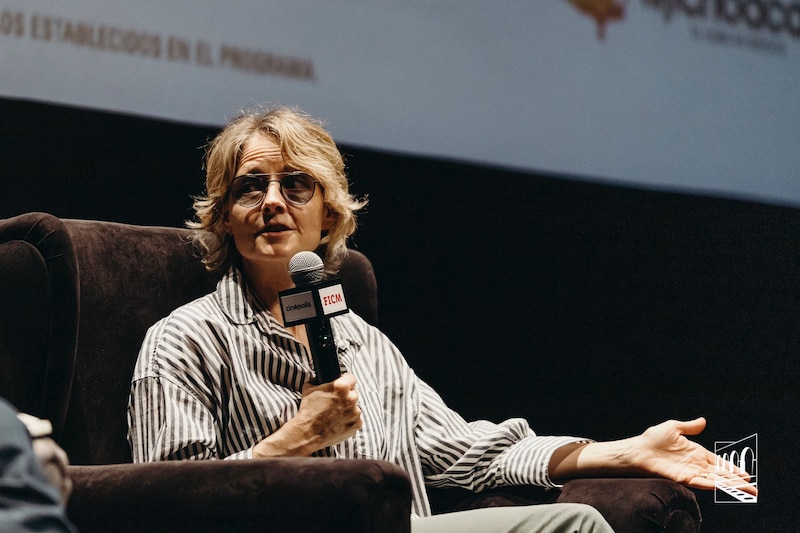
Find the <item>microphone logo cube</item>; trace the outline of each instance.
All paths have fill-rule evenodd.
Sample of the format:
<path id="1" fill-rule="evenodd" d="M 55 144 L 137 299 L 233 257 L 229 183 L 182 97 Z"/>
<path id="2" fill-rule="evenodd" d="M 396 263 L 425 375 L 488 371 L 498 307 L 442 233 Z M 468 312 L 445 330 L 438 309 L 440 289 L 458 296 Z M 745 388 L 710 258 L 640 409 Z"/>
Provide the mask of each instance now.
<path id="1" fill-rule="evenodd" d="M 339 279 L 305 285 L 280 292 L 279 297 L 285 326 L 292 326 L 300 324 L 306 324 L 314 320 L 327 318 L 346 313 L 350 310 L 346 302 L 343 288 Z"/>
<path id="2" fill-rule="evenodd" d="M 285 295 L 281 295 L 281 308 L 283 313 L 284 321 L 287 325 L 292 324 L 300 323 L 317 317 L 318 313 L 313 291 L 309 290 Z"/>
<path id="3" fill-rule="evenodd" d="M 341 284 L 336 284 L 320 289 L 319 292 L 320 300 L 322 304 L 322 308 L 324 316 L 330 316 L 347 310 L 347 306 Z"/>

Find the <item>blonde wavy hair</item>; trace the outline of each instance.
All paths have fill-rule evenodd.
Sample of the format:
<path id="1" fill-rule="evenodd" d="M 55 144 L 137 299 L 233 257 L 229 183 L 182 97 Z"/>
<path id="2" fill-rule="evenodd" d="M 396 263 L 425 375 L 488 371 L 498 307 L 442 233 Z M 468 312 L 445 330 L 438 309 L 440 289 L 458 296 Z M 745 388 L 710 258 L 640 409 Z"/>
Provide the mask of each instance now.
<path id="1" fill-rule="evenodd" d="M 256 107 L 242 112 L 227 124 L 206 148 L 204 164 L 206 172 L 206 195 L 194 197 L 195 221 L 188 221 L 187 226 L 193 230 L 193 240 L 207 269 L 211 271 L 223 271 L 234 265 L 240 265 L 241 257 L 223 224 L 224 216 L 230 207 L 227 192 L 239 166 L 243 147 L 252 136 L 259 133 L 270 136 L 279 144 L 284 161 L 289 167 L 306 172 L 321 183 L 324 205 L 334 216 L 333 227 L 324 233 L 320 243 L 325 249 L 324 260 L 326 273 L 335 275 L 346 251 L 347 240 L 356 230 L 356 212 L 366 204 L 366 199 L 357 199 L 349 193 L 349 185 L 342 156 L 330 135 L 320 121 L 297 109 L 282 107 Z"/>

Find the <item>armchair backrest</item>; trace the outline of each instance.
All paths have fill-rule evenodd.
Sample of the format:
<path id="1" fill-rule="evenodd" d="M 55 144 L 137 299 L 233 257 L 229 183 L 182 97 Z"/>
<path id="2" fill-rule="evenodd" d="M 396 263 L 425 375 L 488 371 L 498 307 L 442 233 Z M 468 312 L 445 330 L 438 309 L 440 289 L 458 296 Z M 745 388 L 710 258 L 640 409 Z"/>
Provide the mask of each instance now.
<path id="1" fill-rule="evenodd" d="M 186 231 L 177 228 L 147 227 L 96 221 L 63 220 L 77 257 L 79 284 L 79 312 L 76 361 L 69 408 L 62 438 L 62 444 L 75 464 L 97 464 L 130 462 L 127 440 L 126 410 L 132 372 L 146 329 L 178 306 L 213 290 L 217 277 L 208 273 L 194 256 Z"/>
<path id="2" fill-rule="evenodd" d="M 219 276 L 206 271 L 195 255 L 187 229 L 143 226 L 88 220 L 63 220 L 44 214 L 27 214 L 0 222 L 0 246 L 10 248 L 3 231 L 11 235 L 10 227 L 16 227 L 15 236 L 25 232 L 24 227 L 40 227 L 39 233 L 49 236 L 41 240 L 57 249 L 48 253 L 67 265 L 56 264 L 61 270 L 54 274 L 46 268 L 56 260 L 36 258 L 37 244 L 14 245 L 15 271 L 0 259 L 0 285 L 16 286 L 17 270 L 26 269 L 19 262 L 38 264 L 38 278 L 57 277 L 66 290 L 37 290 L 39 282 L 31 276 L 26 276 L 26 287 L 16 299 L 36 308 L 54 309 L 46 316 L 30 311 L 23 317 L 14 311 L 15 303 L 0 303 L 6 327 L 18 329 L 14 322 L 64 337 L 59 344 L 49 341 L 46 347 L 33 336 L 23 335 L 18 344 L 25 345 L 26 357 L 37 361 L 26 380 L 42 382 L 34 387 L 38 395 L 52 395 L 51 386 L 62 391 L 46 405 L 32 409 L 33 399 L 18 407 L 52 419 L 60 442 L 74 464 L 102 464 L 130 462 L 130 453 L 127 442 L 126 406 L 132 372 L 146 329 L 177 307 L 213 290 Z M 377 322 L 377 288 L 371 264 L 363 254 L 351 250 L 342 265 L 341 276 L 350 307 L 368 321 Z M 0 395 L 20 396 L 20 389 L 31 390 L 19 383 L 15 392 L 0 380 Z M 20 349 L 12 349 L 0 354 L 0 361 L 5 369 L 7 360 L 17 360 Z M 57 373 L 57 386 L 43 377 Z M 0 329 L 0 335 L 15 336 Z M 41 320 L 50 322 L 45 328 Z"/>

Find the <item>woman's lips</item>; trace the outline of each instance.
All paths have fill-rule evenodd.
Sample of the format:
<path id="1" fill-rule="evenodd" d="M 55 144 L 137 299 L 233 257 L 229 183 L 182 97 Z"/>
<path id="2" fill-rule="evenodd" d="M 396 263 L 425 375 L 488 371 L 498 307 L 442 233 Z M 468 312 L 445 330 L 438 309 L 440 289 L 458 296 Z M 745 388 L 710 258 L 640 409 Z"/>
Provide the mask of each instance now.
<path id="1" fill-rule="evenodd" d="M 269 233 L 278 233 L 290 230 L 290 228 L 284 225 L 278 224 L 271 224 L 266 226 L 258 232 L 258 235 Z"/>

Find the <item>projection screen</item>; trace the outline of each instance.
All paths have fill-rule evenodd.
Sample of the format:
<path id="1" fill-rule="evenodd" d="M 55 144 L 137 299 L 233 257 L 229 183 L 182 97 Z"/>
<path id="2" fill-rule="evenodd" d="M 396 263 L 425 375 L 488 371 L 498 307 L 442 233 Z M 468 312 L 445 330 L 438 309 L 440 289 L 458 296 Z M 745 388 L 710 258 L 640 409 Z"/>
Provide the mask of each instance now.
<path id="1" fill-rule="evenodd" d="M 29 2 L 0 0 L 0 97 L 28 99 L 204 125 L 220 125 L 242 107 L 263 102 L 298 106 L 327 120 L 338 142 L 370 148 L 669 190 L 692 191 L 800 206 L 800 102 L 794 92 L 800 73 L 800 0 L 562 0 L 537 2 L 329 0 L 195 2 L 187 0 Z"/>

